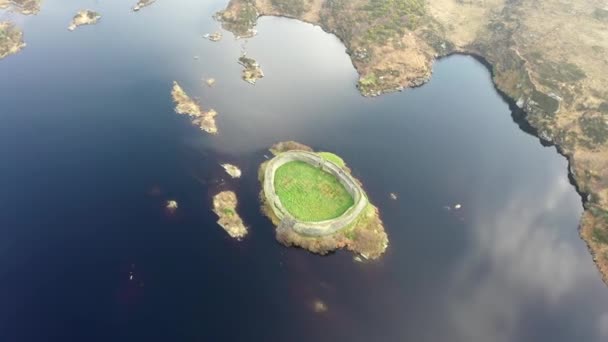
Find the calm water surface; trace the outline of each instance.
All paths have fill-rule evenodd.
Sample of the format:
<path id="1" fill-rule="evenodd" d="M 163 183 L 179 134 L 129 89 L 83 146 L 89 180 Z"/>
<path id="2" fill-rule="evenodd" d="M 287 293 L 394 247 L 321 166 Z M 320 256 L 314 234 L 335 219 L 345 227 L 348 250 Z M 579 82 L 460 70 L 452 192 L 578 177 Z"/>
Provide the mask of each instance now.
<path id="1" fill-rule="evenodd" d="M 354 86 L 357 76 L 340 41 L 316 27 L 287 19 L 263 18 L 256 38 L 235 42 L 229 32 L 219 44 L 201 39 L 202 34 L 219 28 L 210 18 L 226 1 L 162 1 L 134 15 L 125 1 L 47 1 L 38 17 L 2 13 L 0 18 L 14 19 L 24 28 L 28 48 L 0 62 L 0 335 L 2 341 L 278 341 L 604 341 L 608 339 L 608 294 L 576 229 L 582 203 L 566 177 L 566 160 L 517 127 L 507 103 L 494 91 L 488 71 L 471 57 L 455 56 L 437 62 L 431 82 L 421 88 L 371 99 L 360 97 Z M 258 211 L 256 170 L 270 144 L 290 138 L 343 156 L 381 211 L 391 242 L 386 256 L 376 263 L 357 263 L 344 251 L 324 258 L 276 244 L 271 224 Z M 179 81 L 191 95 L 218 111 L 219 136 L 200 133 L 186 118 L 174 114 L 169 94 L 173 79 Z M 209 198 L 220 189 L 235 189 L 241 201 L 240 211 L 251 232 L 243 242 L 234 241 L 216 225 Z M 267 76 L 254 87 L 240 80 L 237 59 L 242 49 L 260 62 Z M 75 11 L 84 7 L 99 10 L 104 16 L 99 24 L 68 32 L 66 27 Z M 237 181 L 226 179 L 219 162 L 240 164 L 245 176 Z M 168 215 L 162 207 L 169 198 L 180 202 L 176 215 Z M 318 315 L 312 308 L 317 298 L 327 303 L 328 311 Z M 216 77 L 216 87 L 207 88 L 201 78 Z M 389 192 L 399 193 L 399 201 L 389 200 Z M 461 210 L 444 209 L 460 202 Z"/>

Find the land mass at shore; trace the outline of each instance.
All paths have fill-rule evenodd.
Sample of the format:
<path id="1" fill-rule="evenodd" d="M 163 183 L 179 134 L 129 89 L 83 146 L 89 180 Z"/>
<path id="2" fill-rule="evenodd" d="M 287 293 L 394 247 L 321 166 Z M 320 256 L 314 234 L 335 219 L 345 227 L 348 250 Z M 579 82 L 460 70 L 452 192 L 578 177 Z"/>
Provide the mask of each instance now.
<path id="1" fill-rule="evenodd" d="M 372 96 L 421 85 L 430 79 L 434 59 L 454 53 L 470 54 L 481 58 L 490 66 L 496 88 L 527 114 L 525 118 L 534 132 L 545 142 L 555 144 L 560 152 L 568 158 L 571 176 L 583 198 L 585 210 L 581 221 L 580 234 L 587 244 L 604 279 L 608 281 L 608 66 L 605 56 L 608 51 L 608 9 L 604 3 L 594 0 L 573 2 L 521 0 L 512 1 L 500 0 L 480 1 L 436 0 L 231 0 L 226 9 L 216 15 L 226 29 L 241 37 L 253 36 L 257 18 L 261 16 L 284 16 L 315 24 L 335 35 L 343 42 L 360 77 L 357 86 L 363 95 Z"/>
<path id="2" fill-rule="evenodd" d="M 25 15 L 36 14 L 40 11 L 41 0 L 0 0 L 0 9 L 8 9 Z"/>

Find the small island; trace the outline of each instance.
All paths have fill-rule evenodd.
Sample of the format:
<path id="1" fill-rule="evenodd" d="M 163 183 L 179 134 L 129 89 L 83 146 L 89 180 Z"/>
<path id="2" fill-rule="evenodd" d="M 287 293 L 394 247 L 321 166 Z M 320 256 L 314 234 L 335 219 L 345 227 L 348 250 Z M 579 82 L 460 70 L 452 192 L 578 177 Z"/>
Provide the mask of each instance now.
<path id="1" fill-rule="evenodd" d="M 342 158 L 332 153 L 324 152 L 314 152 L 310 147 L 294 142 L 282 142 L 269 149 L 275 156 L 260 166 L 259 177 L 262 187 L 261 197 L 262 211 L 276 226 L 276 239 L 285 246 L 295 246 L 303 248 L 311 252 L 323 255 L 335 250 L 345 248 L 358 254 L 367 259 L 376 259 L 384 253 L 388 245 L 388 238 L 376 207 L 371 204 L 359 181 L 354 178 Z"/>
<path id="2" fill-rule="evenodd" d="M 0 9 L 6 9 L 8 8 L 13 11 L 18 12 L 24 15 L 34 15 L 38 13 L 40 9 L 41 0 L 0 0 Z"/>
<path id="3" fill-rule="evenodd" d="M 201 130 L 211 134 L 216 134 L 218 131 L 215 120 L 217 113 L 215 110 L 211 109 L 207 111 L 204 111 L 199 104 L 188 96 L 188 95 L 176 81 L 174 81 L 172 92 L 172 96 L 175 103 L 175 112 L 179 114 L 184 114 L 189 116 L 193 125 L 199 126 Z"/>
<path id="4" fill-rule="evenodd" d="M 263 78 L 264 76 L 263 72 L 260 66 L 255 59 L 247 57 L 244 53 L 239 59 L 239 64 L 241 64 L 244 68 L 242 72 L 242 79 L 247 82 L 254 85 L 258 79 Z"/>
<path id="5" fill-rule="evenodd" d="M 12 23 L 8 22 L 0 22 L 0 59 L 3 59 L 9 55 L 14 54 L 20 51 L 26 45 L 23 40 L 23 32 Z"/>
<path id="6" fill-rule="evenodd" d="M 95 24 L 101 19 L 101 15 L 95 11 L 89 10 L 81 10 L 73 17 L 72 21 L 68 27 L 68 30 L 73 31 L 78 27 L 84 25 L 90 25 Z"/>
<path id="7" fill-rule="evenodd" d="M 136 4 L 132 9 L 135 12 L 154 3 L 157 0 L 139 0 Z"/>
<path id="8" fill-rule="evenodd" d="M 215 32 L 210 34 L 208 33 L 204 35 L 203 34 L 203 38 L 207 39 L 213 42 L 217 42 L 221 40 L 222 38 L 222 33 L 220 32 Z"/>
<path id="9" fill-rule="evenodd" d="M 242 174 L 242 171 L 236 166 L 231 164 L 225 163 L 226 164 L 221 164 L 221 165 L 228 174 L 233 178 L 240 178 Z"/>
<path id="10" fill-rule="evenodd" d="M 247 235 L 248 231 L 239 215 L 237 214 L 236 209 L 238 202 L 235 192 L 229 191 L 224 191 L 217 194 L 213 197 L 213 211 L 219 218 L 218 223 L 232 238 L 241 239 Z"/>

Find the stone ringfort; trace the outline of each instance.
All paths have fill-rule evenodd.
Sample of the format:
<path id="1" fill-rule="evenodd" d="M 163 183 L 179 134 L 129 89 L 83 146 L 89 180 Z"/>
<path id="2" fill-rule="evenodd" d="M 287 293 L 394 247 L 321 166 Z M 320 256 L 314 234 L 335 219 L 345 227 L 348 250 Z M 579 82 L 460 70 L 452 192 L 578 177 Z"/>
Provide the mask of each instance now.
<path id="1" fill-rule="evenodd" d="M 263 192 L 265 199 L 273 212 L 280 221 L 279 228 L 286 228 L 291 229 L 299 234 L 307 236 L 323 236 L 330 235 L 346 227 L 355 221 L 367 206 L 368 202 L 366 195 L 357 182 L 349 173 L 334 163 L 323 158 L 315 153 L 304 151 L 288 151 L 279 154 L 269 161 L 264 172 Z M 328 220 L 312 222 L 305 222 L 297 219 L 291 215 L 283 205 L 275 191 L 274 180 L 277 169 L 283 165 L 293 161 L 301 161 L 320 168 L 324 171 L 336 177 L 352 197 L 355 203 L 340 216 L 336 218 Z"/>

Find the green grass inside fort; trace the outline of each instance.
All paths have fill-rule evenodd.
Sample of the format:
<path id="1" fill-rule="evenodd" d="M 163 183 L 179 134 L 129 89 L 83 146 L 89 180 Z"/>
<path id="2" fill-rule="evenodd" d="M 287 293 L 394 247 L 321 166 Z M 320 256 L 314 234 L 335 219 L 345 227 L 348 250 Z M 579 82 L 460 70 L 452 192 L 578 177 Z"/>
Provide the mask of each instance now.
<path id="1" fill-rule="evenodd" d="M 281 202 L 285 208 L 290 213 L 297 219 L 304 221 L 320 221 L 335 218 L 341 215 L 350 207 L 354 204 L 354 200 L 337 178 L 330 174 L 320 169 L 302 161 L 293 161 L 285 164 L 277 169 L 274 180 L 275 190 Z"/>

